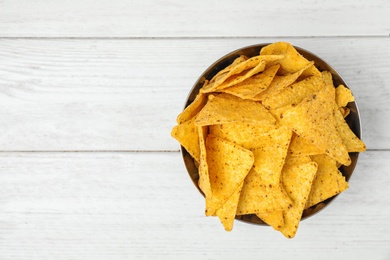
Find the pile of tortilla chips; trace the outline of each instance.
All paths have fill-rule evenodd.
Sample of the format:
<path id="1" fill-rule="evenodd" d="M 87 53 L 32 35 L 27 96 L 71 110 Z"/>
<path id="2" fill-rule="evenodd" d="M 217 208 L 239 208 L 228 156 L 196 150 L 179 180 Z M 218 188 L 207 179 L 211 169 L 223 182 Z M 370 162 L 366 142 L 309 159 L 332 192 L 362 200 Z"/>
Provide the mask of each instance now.
<path id="1" fill-rule="evenodd" d="M 237 215 L 254 214 L 288 238 L 294 237 L 304 210 L 325 200 L 347 189 L 349 185 L 339 170 L 339 165 L 348 165 L 352 162 L 348 153 L 365 151 L 365 145 L 352 131 L 344 119 L 349 114 L 348 103 L 355 100 L 349 89 L 342 85 L 334 87 L 331 73 L 325 71 L 321 72 L 314 66 L 314 62 L 306 60 L 290 43 L 278 42 L 262 48 L 258 56 L 253 57 L 239 56 L 233 63 L 217 73 L 211 80 L 206 82 L 194 100 L 177 118 L 178 125 L 173 128 L 172 134 L 194 159 L 198 166 L 199 178 L 199 186 L 205 196 L 206 216 L 218 216 L 227 231 L 232 230 L 234 220 Z"/>

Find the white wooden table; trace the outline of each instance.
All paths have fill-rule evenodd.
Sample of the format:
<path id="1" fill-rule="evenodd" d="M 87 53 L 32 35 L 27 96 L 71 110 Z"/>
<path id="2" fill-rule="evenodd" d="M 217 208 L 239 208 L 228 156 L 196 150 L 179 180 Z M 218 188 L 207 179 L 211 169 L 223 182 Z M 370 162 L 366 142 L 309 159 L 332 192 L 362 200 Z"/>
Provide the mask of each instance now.
<path id="1" fill-rule="evenodd" d="M 0 259 L 272 259 L 390 259 L 390 131 L 390 2 L 386 0 L 364 1 L 218 1 L 214 0 L 204 1 L 46 0 L 2 0 L 0 7 Z M 279 41 L 287 41 L 317 54 L 335 67 L 352 88 L 361 112 L 363 128 L 363 138 L 369 148 L 360 158 L 348 190 L 323 212 L 302 222 L 296 237 L 290 241 L 271 228 L 236 222 L 233 232 L 225 232 L 217 218 L 206 218 L 203 213 L 204 201 L 187 176 L 177 142 L 170 137 L 170 131 L 189 91 L 198 76 L 214 61 L 230 51 L 252 44 Z"/>

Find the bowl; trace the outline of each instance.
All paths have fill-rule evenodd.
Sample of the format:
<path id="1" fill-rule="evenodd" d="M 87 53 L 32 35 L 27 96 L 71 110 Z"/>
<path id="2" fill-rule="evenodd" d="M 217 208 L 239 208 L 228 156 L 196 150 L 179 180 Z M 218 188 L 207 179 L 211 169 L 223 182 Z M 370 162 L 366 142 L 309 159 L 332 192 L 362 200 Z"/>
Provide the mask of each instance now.
<path id="1" fill-rule="evenodd" d="M 195 83 L 190 91 L 185 103 L 185 107 L 192 103 L 201 88 L 206 80 L 210 80 L 213 76 L 233 62 L 239 55 L 244 55 L 248 57 L 252 57 L 258 55 L 261 49 L 270 43 L 264 43 L 245 47 L 238 49 L 227 54 L 215 62 L 205 70 Z M 341 84 L 348 88 L 349 87 L 336 70 L 325 61 L 314 54 L 300 47 L 294 46 L 298 52 L 310 61 L 314 61 L 316 67 L 321 71 L 328 71 L 332 74 L 334 86 Z M 194 160 L 184 147 L 181 147 L 181 151 L 185 166 L 189 175 L 195 186 L 204 197 L 204 195 L 198 185 L 198 181 L 199 177 L 197 165 Z M 350 102 L 347 107 L 350 109 L 350 114 L 346 117 L 346 121 L 352 130 L 358 138 L 361 138 L 361 130 L 359 110 L 356 102 Z M 306 219 L 322 210 L 330 204 L 338 195 L 336 195 L 324 201 L 305 210 L 302 215 L 302 220 Z M 352 175 L 358 160 L 359 153 L 349 153 L 351 160 L 351 164 L 347 166 L 342 165 L 339 169 L 347 181 L 349 181 Z M 236 219 L 249 223 L 264 225 L 268 225 L 254 214 L 252 215 L 246 215 L 236 216 Z"/>

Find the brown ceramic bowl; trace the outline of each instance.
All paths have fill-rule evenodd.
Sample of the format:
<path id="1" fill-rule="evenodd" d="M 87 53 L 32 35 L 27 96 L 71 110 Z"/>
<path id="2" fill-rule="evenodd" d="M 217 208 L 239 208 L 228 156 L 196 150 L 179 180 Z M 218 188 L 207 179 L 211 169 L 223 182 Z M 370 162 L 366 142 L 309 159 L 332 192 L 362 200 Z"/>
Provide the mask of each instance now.
<path id="1" fill-rule="evenodd" d="M 185 103 L 185 107 L 192 103 L 203 84 L 205 80 L 209 80 L 218 72 L 233 62 L 239 55 L 244 55 L 250 57 L 258 55 L 261 49 L 269 44 L 263 44 L 253 45 L 236 50 L 224 56 L 215 62 L 208 68 L 203 73 L 195 83 Z M 335 86 L 342 84 L 347 87 L 349 87 L 337 72 L 325 61 L 314 54 L 297 46 L 294 46 L 300 54 L 304 56 L 307 59 L 315 62 L 315 66 L 321 71 L 327 71 L 331 72 Z M 204 195 L 198 185 L 199 174 L 198 173 L 198 168 L 193 159 L 183 146 L 181 148 L 182 155 L 188 173 L 194 184 L 202 195 Z M 350 127 L 357 137 L 361 138 L 361 133 L 360 116 L 356 102 L 352 102 L 347 105 L 351 112 L 346 119 L 346 120 Z M 302 216 L 302 220 L 307 218 L 315 214 L 330 204 L 337 196 L 337 195 L 324 201 L 305 210 Z M 339 169 L 348 182 L 353 172 L 357 162 L 359 153 L 350 153 L 350 157 L 352 162 L 349 166 L 343 166 Z M 255 224 L 266 225 L 264 222 L 255 215 L 243 215 L 241 216 L 236 216 L 236 219 Z"/>

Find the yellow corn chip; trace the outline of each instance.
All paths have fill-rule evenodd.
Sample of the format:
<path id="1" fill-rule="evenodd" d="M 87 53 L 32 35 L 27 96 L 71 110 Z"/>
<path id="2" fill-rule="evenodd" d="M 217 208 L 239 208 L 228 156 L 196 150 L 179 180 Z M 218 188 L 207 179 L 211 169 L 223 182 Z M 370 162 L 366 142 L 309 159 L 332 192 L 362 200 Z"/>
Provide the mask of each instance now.
<path id="1" fill-rule="evenodd" d="M 263 55 L 284 55 L 284 58 L 278 62 L 281 64 L 281 73 L 285 74 L 292 73 L 296 72 L 300 70 L 304 67 L 308 65 L 309 61 L 300 54 L 290 43 L 284 42 L 276 42 L 265 47 L 261 49 L 260 54 Z M 320 76 L 320 72 L 318 70 L 315 66 L 311 65 L 307 69 L 303 74 L 307 76 Z"/>
<path id="2" fill-rule="evenodd" d="M 317 165 L 314 161 L 309 163 L 294 165 L 289 164 L 284 167 L 282 172 L 283 186 L 289 196 L 293 202 L 291 207 L 283 211 L 284 224 L 281 228 L 277 228 L 277 230 L 281 231 L 285 237 L 289 238 L 293 238 L 295 235 L 299 225 L 305 205 L 310 193 L 312 183 L 317 171 Z"/>
<path id="3" fill-rule="evenodd" d="M 278 229 L 282 228 L 283 225 L 284 227 L 284 222 L 283 211 L 281 210 L 276 210 L 278 211 L 267 212 L 263 212 L 256 214 L 259 218 L 272 227 L 277 230 Z"/>
<path id="4" fill-rule="evenodd" d="M 198 170 L 199 176 L 198 184 L 200 189 L 201 189 L 205 196 L 206 200 L 206 209 L 211 199 L 211 187 L 209 173 L 207 161 L 206 144 L 205 142 L 207 134 L 207 127 L 205 126 L 199 126 L 201 127 L 197 127 L 199 137 L 200 157 L 199 166 Z"/>
<path id="5" fill-rule="evenodd" d="M 265 97 L 262 103 L 265 107 L 269 109 L 274 109 L 282 107 L 288 105 L 295 105 L 299 104 L 302 100 L 312 93 L 318 91 L 324 87 L 325 83 L 322 77 L 315 76 L 311 76 L 297 83 L 291 85 L 285 88 L 276 95 L 272 95 Z"/>
<path id="6" fill-rule="evenodd" d="M 208 135 L 206 142 L 207 161 L 211 186 L 211 202 L 206 210 L 207 214 L 211 215 L 227 201 L 234 192 L 242 183 L 249 172 L 253 165 L 254 159 L 252 152 L 238 145 L 220 138 Z"/>
<path id="7" fill-rule="evenodd" d="M 196 115 L 203 107 L 206 103 L 207 102 L 207 98 L 205 94 L 201 93 L 198 93 L 196 97 L 192 103 L 188 106 L 187 106 L 183 112 L 178 115 L 177 119 L 177 123 L 180 124 L 184 123 L 184 122 L 189 120 L 196 116 Z"/>
<path id="8" fill-rule="evenodd" d="M 228 123 L 237 122 L 244 122 L 258 124 L 275 124 L 276 122 L 275 118 L 260 104 L 256 102 L 249 100 L 244 100 L 234 96 L 227 94 L 223 93 L 216 96 L 208 102 L 198 114 L 195 120 L 195 125 L 201 126 L 202 125 L 208 125 Z"/>
<path id="9" fill-rule="evenodd" d="M 263 91 L 269 86 L 275 75 L 280 66 L 278 64 L 269 68 L 262 73 L 258 74 L 228 88 L 223 89 L 222 92 L 228 93 L 244 99 L 251 99 Z"/>
<path id="10" fill-rule="evenodd" d="M 222 207 L 216 210 L 216 215 L 218 216 L 226 231 L 231 231 L 233 227 L 234 221 L 236 214 L 237 207 L 240 196 L 241 190 L 243 186 L 243 182 L 241 184 L 225 203 Z"/>
<path id="11" fill-rule="evenodd" d="M 264 55 L 262 56 L 256 56 L 249 58 L 249 59 L 239 63 L 235 66 L 231 66 L 230 69 L 225 72 L 210 80 L 209 84 L 203 87 L 200 91 L 204 93 L 208 93 L 226 88 L 241 82 L 250 77 L 264 70 L 267 62 L 269 61 L 273 61 L 282 59 L 284 57 L 281 55 Z"/>
<path id="12" fill-rule="evenodd" d="M 309 141 L 295 134 L 293 134 L 293 136 L 291 140 L 288 152 L 289 155 L 296 156 L 307 156 L 312 155 L 321 154 L 324 152 L 323 151 L 315 146 Z"/>
<path id="13" fill-rule="evenodd" d="M 336 127 L 340 135 L 342 140 L 346 147 L 348 152 L 363 152 L 367 149 L 363 141 L 358 138 L 353 132 L 349 126 L 344 119 L 343 115 L 341 113 L 336 105 L 334 105 L 334 116 L 336 124 Z"/>
<path id="14" fill-rule="evenodd" d="M 271 130 L 275 130 L 277 126 L 273 125 L 263 125 L 246 123 L 238 122 L 233 123 L 228 123 L 224 124 L 212 125 L 209 128 L 210 134 L 217 136 L 235 143 L 247 149 L 253 149 L 258 147 L 262 137 L 269 134 Z"/>
<path id="15" fill-rule="evenodd" d="M 338 106 L 341 107 L 346 107 L 349 102 L 353 102 L 354 100 L 354 98 L 350 89 L 347 88 L 343 85 L 339 85 L 336 89 L 335 99 Z"/>
<path id="16" fill-rule="evenodd" d="M 269 97 L 272 96 L 278 96 L 279 93 L 287 87 L 295 82 L 298 78 L 306 69 L 314 64 L 314 62 L 309 62 L 307 66 L 306 66 L 294 73 L 283 75 L 285 76 L 275 76 L 272 81 L 268 88 L 254 97 L 253 100 L 260 101 L 264 100 Z"/>
<path id="17" fill-rule="evenodd" d="M 297 134 L 306 139 L 325 153 L 345 165 L 349 165 L 351 162 L 347 149 L 342 140 L 336 127 L 336 123 L 333 114 L 335 92 L 333 87 L 327 85 L 324 89 L 312 94 L 295 107 L 289 108 L 279 115 L 279 120 L 280 124 L 288 126 Z"/>
<path id="18" fill-rule="evenodd" d="M 288 148 L 290 143 L 292 133 L 290 129 L 282 126 L 276 129 L 269 131 L 267 135 L 263 135 L 257 139 L 258 143 L 256 144 L 256 148 L 252 149 L 255 159 L 254 164 L 254 168 L 261 177 L 265 182 L 267 184 L 277 186 L 280 182 L 280 176 L 287 153 Z"/>
<path id="19" fill-rule="evenodd" d="M 263 212 L 281 210 L 285 209 L 291 205 L 291 201 L 285 192 L 281 185 L 274 185 L 266 183 L 256 171 L 252 169 L 247 176 L 244 181 L 244 185 L 241 191 L 240 199 L 238 204 L 237 211 L 237 215 L 252 214 L 257 214 Z"/>
<path id="20" fill-rule="evenodd" d="M 241 55 L 235 59 L 232 63 L 225 68 L 221 70 L 214 76 L 213 81 L 217 80 L 218 77 L 222 74 L 224 74 L 228 72 L 234 67 L 238 65 L 240 63 L 249 59 L 249 58 L 244 55 Z"/>
<path id="21" fill-rule="evenodd" d="M 194 125 L 195 118 L 193 118 L 188 121 L 186 121 L 174 127 L 171 132 L 171 136 L 175 138 L 188 152 L 198 163 L 200 160 L 200 155 L 199 138 L 197 126 Z"/>
<path id="22" fill-rule="evenodd" d="M 308 208 L 321 202 L 335 195 L 340 193 L 348 188 L 348 182 L 346 182 L 344 177 L 338 169 L 335 160 L 326 155 L 316 155 L 311 157 L 318 165 L 318 170 L 315 178 L 313 182 L 311 191 L 306 204 L 305 208 Z"/>

